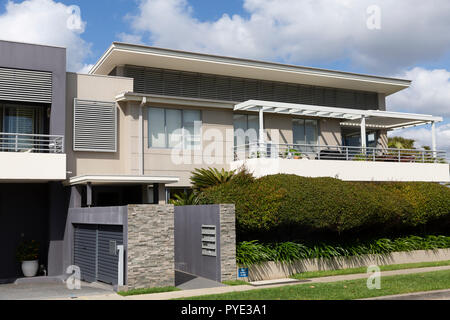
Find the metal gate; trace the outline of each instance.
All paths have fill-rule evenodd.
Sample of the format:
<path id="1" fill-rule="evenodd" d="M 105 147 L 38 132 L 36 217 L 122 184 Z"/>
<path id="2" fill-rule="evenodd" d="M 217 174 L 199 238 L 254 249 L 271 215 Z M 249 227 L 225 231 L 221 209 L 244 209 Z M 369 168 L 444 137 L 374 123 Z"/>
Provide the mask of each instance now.
<path id="1" fill-rule="evenodd" d="M 123 226 L 97 225 L 74 225 L 74 265 L 80 267 L 81 271 L 81 280 L 89 282 L 99 281 L 114 285 L 118 284 L 118 265 L 119 259 L 117 246 L 123 244 Z"/>

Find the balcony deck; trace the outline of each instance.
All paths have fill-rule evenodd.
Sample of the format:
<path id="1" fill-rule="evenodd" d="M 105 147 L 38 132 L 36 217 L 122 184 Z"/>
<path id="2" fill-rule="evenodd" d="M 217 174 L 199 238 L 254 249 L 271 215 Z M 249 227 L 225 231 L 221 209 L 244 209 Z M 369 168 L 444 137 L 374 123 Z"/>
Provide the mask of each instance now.
<path id="1" fill-rule="evenodd" d="M 64 149 L 64 136 L 5 133 L 0 133 L 0 169 L 0 182 L 32 182 L 55 181 L 61 181 L 66 179 L 66 155 Z"/>
<path id="2" fill-rule="evenodd" d="M 294 174 L 309 177 L 331 177 L 351 181 L 411 181 L 434 182 L 450 182 L 448 165 L 445 151 L 413 150 L 383 148 L 305 145 L 274 144 L 268 143 L 261 144 L 256 143 L 235 147 L 235 161 L 230 164 L 230 169 L 237 169 L 244 166 L 256 176 L 260 177 L 266 175 L 282 173 L 287 174 Z"/>

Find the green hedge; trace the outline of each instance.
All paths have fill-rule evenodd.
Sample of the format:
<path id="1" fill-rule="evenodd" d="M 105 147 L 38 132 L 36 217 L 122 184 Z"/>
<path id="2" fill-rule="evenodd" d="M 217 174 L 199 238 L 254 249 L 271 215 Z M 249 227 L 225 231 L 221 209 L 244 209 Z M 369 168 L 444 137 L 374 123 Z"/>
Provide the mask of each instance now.
<path id="1" fill-rule="evenodd" d="M 439 236 L 429 235 L 424 237 L 412 236 L 397 238 L 392 240 L 386 238 L 363 242 L 357 242 L 350 244 L 345 244 L 337 245 L 333 244 L 321 243 L 314 245 L 308 245 L 292 242 L 262 244 L 257 241 L 245 241 L 237 244 L 236 255 L 237 263 L 242 266 L 248 266 L 268 261 L 287 262 L 297 261 L 303 259 L 348 257 L 359 256 L 367 254 L 386 255 L 395 252 L 407 252 L 415 250 L 432 250 L 450 248 L 450 236 Z"/>
<path id="2" fill-rule="evenodd" d="M 296 240 L 315 232 L 332 234 L 340 236 L 347 233 L 359 234 L 374 233 L 379 237 L 385 232 L 395 231 L 404 234 L 407 228 L 424 228 L 433 224 L 447 232 L 450 219 L 450 188 L 434 183 L 399 183 L 347 182 L 330 178 L 307 178 L 294 175 L 274 175 L 256 179 L 243 175 L 227 183 L 204 190 L 199 196 L 199 202 L 203 204 L 232 203 L 236 205 L 238 239 L 262 239 L 251 235 L 257 234 L 292 237 Z"/>

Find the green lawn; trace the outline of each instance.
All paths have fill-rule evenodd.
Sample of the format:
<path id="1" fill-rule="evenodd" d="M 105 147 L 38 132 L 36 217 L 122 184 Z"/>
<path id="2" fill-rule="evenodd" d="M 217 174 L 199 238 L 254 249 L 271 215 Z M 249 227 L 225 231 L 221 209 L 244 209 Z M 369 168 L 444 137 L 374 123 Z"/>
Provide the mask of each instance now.
<path id="1" fill-rule="evenodd" d="M 303 279 L 341 275 L 355 274 L 362 273 L 366 273 L 367 269 L 366 267 L 362 267 L 356 268 L 325 271 L 318 271 L 306 272 L 292 275 L 291 278 L 302 280 Z M 390 265 L 380 266 L 381 271 L 389 271 L 405 269 L 419 268 L 430 267 L 445 266 L 450 265 L 450 260 L 446 260 L 448 261 L 429 262 L 402 264 Z"/>
<path id="2" fill-rule="evenodd" d="M 239 280 L 231 280 L 227 281 L 223 281 L 222 283 L 229 286 L 233 286 L 246 285 L 250 285 L 250 283 L 245 281 Z"/>
<path id="3" fill-rule="evenodd" d="M 124 296 L 140 295 L 147 294 L 159 293 L 166 292 L 177 291 L 181 290 L 175 287 L 155 287 L 157 288 L 138 289 L 127 291 L 118 292 L 119 295 Z"/>
<path id="4" fill-rule="evenodd" d="M 260 289 L 251 290 L 247 291 L 187 298 L 183 300 L 346 300 L 366 298 L 424 291 L 450 289 L 450 270 L 444 270 L 442 271 L 430 272 L 415 274 L 391 276 L 381 277 L 381 290 L 368 290 L 366 283 L 367 279 L 363 279 L 325 283 L 310 283 L 272 288 Z"/>

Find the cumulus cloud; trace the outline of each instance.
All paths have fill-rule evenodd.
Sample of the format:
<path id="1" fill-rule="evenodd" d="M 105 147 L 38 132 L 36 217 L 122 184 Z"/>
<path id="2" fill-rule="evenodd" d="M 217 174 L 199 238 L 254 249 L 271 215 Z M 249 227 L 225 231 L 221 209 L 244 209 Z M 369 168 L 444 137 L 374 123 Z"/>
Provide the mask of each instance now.
<path id="1" fill-rule="evenodd" d="M 392 111 L 397 111 L 412 112 L 426 114 L 431 114 L 437 116 L 450 117 L 450 71 L 443 69 L 439 69 L 429 70 L 417 67 L 399 74 L 395 76 L 398 77 L 413 80 L 411 87 L 387 98 L 388 105 Z"/>
<path id="2" fill-rule="evenodd" d="M 366 9 L 375 3 L 371 0 L 321 0 L 309 1 L 287 0 L 244 0 L 244 8 L 248 13 L 248 17 L 225 14 L 217 20 L 202 21 L 194 17 L 194 9 L 187 0 L 140 0 L 138 15 L 128 17 L 134 30 L 133 36 L 143 36 L 154 45 L 187 50 L 261 59 L 281 60 L 285 62 L 301 64 L 316 63 L 329 63 L 346 60 L 358 67 L 363 67 L 372 72 L 383 73 L 399 70 L 428 59 L 439 59 L 450 47 L 450 2 L 446 0 L 432 0 L 428 1 L 416 0 L 401 1 L 383 0 L 375 1 L 381 12 L 381 29 L 370 30 L 367 26 L 367 21 L 370 16 Z"/>
<path id="3" fill-rule="evenodd" d="M 71 71 L 85 71 L 88 67 L 84 62 L 91 52 L 90 49 L 91 45 L 81 38 L 87 24 L 81 18 L 79 8 L 75 6 L 69 6 L 62 3 L 51 0 L 28 0 L 18 3 L 12 1 L 8 1 L 5 7 L 5 12 L 0 15 L 0 39 L 14 41 L 67 47 L 67 68 Z"/>

